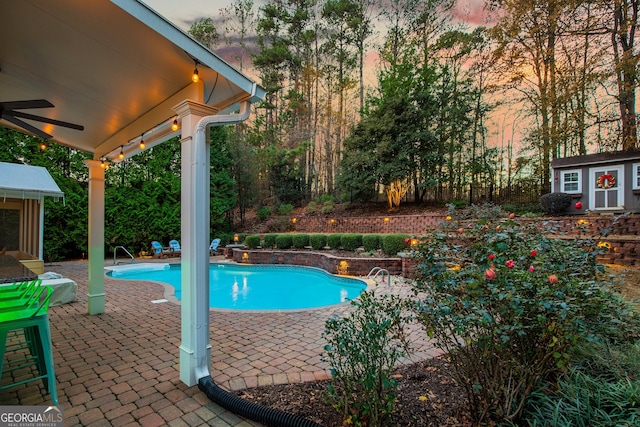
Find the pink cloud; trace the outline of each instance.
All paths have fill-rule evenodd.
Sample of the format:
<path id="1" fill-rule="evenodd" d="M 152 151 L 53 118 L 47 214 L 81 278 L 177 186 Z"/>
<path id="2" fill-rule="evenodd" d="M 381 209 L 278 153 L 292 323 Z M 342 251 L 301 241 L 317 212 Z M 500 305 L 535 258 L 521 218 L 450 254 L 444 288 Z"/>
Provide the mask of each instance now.
<path id="1" fill-rule="evenodd" d="M 488 20 L 489 13 L 484 9 L 484 0 L 458 0 L 456 5 L 452 11 L 453 16 L 455 21 L 465 23 L 472 26 L 487 25 L 491 23 Z"/>

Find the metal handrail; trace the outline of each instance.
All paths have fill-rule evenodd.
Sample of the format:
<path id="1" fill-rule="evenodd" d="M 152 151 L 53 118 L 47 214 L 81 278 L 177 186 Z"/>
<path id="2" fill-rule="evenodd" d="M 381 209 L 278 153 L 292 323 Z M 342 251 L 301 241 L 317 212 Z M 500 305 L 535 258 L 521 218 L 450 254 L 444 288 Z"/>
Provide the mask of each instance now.
<path id="1" fill-rule="evenodd" d="M 123 246 L 116 246 L 114 249 L 114 265 L 116 265 L 117 251 L 119 248 L 123 250 L 131 259 L 131 263 L 135 262 L 134 261 L 134 256 L 130 254 L 128 250 Z"/>
<path id="2" fill-rule="evenodd" d="M 385 269 L 375 266 L 377 267 L 373 267 L 367 276 L 368 279 L 376 280 L 378 276 L 381 276 L 381 283 L 385 283 L 384 277 L 387 276 L 387 281 L 388 285 L 391 285 L 391 277 L 389 272 Z"/>

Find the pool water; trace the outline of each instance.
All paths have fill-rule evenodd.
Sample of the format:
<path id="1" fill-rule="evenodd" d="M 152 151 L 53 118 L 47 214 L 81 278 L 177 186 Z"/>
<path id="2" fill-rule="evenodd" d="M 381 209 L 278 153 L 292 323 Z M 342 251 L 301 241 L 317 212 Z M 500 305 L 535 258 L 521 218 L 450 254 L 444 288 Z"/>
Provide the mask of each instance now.
<path id="1" fill-rule="evenodd" d="M 309 267 L 285 266 L 210 264 L 210 308 L 244 310 L 288 310 L 314 308 L 328 306 L 352 300 L 358 297 L 366 288 L 366 283 L 361 280 L 330 275 L 323 270 Z M 175 289 L 175 297 L 181 300 L 181 265 L 157 264 L 149 264 L 150 269 L 136 268 L 114 270 L 107 274 L 114 278 L 129 280 L 147 280 L 167 283 Z"/>

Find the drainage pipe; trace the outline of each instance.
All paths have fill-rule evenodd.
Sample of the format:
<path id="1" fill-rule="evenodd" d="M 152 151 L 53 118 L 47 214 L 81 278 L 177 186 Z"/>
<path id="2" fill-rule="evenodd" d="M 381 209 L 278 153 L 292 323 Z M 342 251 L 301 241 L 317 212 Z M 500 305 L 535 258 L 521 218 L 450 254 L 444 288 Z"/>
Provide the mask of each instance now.
<path id="1" fill-rule="evenodd" d="M 214 402 L 234 413 L 248 419 L 261 423 L 268 427 L 322 427 L 321 425 L 307 419 L 275 409 L 256 404 L 242 399 L 217 386 L 211 376 L 200 378 L 198 384 L 199 388 Z"/>

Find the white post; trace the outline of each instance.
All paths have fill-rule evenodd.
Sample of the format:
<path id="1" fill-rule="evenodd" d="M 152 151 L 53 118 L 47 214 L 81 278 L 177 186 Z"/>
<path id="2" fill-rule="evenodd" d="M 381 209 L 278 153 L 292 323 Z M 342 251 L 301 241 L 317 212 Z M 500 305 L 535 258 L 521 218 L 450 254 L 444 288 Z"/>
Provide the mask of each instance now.
<path id="1" fill-rule="evenodd" d="M 104 170 L 101 166 L 101 162 L 96 160 L 86 160 L 85 165 L 89 168 L 88 216 L 88 314 L 93 315 L 100 314 L 105 312 L 104 276 L 104 199 L 105 193 Z"/>

